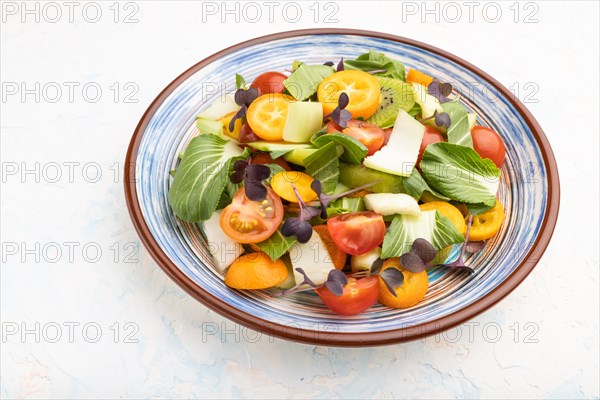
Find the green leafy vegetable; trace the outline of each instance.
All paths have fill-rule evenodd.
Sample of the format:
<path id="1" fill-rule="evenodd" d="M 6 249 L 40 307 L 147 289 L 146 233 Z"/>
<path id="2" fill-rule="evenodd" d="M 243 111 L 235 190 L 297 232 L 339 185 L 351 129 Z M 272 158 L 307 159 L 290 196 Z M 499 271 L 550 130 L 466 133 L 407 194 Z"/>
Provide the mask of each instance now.
<path id="1" fill-rule="evenodd" d="M 449 245 L 463 242 L 464 238 L 449 219 L 440 215 L 437 210 L 422 212 L 420 216 L 404 215 L 399 215 L 395 216 L 386 233 L 383 241 L 381 258 L 384 259 L 394 257 L 399 257 L 406 253 L 410 252 L 414 241 L 419 238 L 424 239 L 431 243 L 436 250 L 442 249 Z"/>
<path id="2" fill-rule="evenodd" d="M 450 116 L 451 123 L 447 130 L 448 142 L 465 146 L 473 147 L 472 139 L 469 127 L 468 113 L 465 107 L 457 101 L 452 101 L 441 104 L 442 109 Z"/>
<path id="3" fill-rule="evenodd" d="M 357 197 L 353 198 L 349 197 L 342 197 L 332 202 L 327 209 L 327 213 L 328 217 L 339 214 L 354 212 L 366 211 L 364 200 L 362 197 Z"/>
<path id="4" fill-rule="evenodd" d="M 326 130 L 322 130 L 312 135 L 311 142 L 317 147 L 322 147 L 328 143 L 332 142 L 343 147 L 344 151 L 341 157 L 344 160 L 352 164 L 360 164 L 367 154 L 368 150 L 364 144 L 354 138 L 344 134 L 338 133 L 334 133 L 326 134 Z"/>
<path id="5" fill-rule="evenodd" d="M 421 113 L 421 106 L 418 104 L 420 103 L 415 102 L 411 109 L 407 111 L 409 115 L 410 115 L 414 117 L 420 113 Z"/>
<path id="6" fill-rule="evenodd" d="M 495 206 L 495 200 L 494 203 L 490 205 L 486 205 L 482 203 L 476 204 L 466 204 L 468 211 L 469 214 L 473 216 L 483 214 L 487 212 Z"/>
<path id="7" fill-rule="evenodd" d="M 236 89 L 246 89 L 245 79 L 244 79 L 242 75 L 236 73 L 235 77 L 236 81 Z"/>
<path id="8" fill-rule="evenodd" d="M 198 117 L 196 121 L 196 125 L 198 130 L 201 134 L 211 134 L 221 136 L 223 128 L 223 123 L 219 121 Z"/>
<path id="9" fill-rule="evenodd" d="M 322 80 L 335 72 L 334 68 L 324 65 L 313 65 L 301 64 L 288 78 L 283 81 L 284 86 L 291 95 L 298 100 L 303 100 L 307 99 L 316 93 L 318 86 Z"/>
<path id="10" fill-rule="evenodd" d="M 264 241 L 256 244 L 259 248 L 269 256 L 274 261 L 282 257 L 297 241 L 295 237 L 291 236 L 287 237 L 282 234 L 279 228 L 273 235 Z"/>
<path id="11" fill-rule="evenodd" d="M 468 203 L 482 203 L 487 206 L 494 206 L 499 183 L 500 171 L 490 159 L 483 159 L 472 148 L 449 143 L 433 143 L 426 148 L 420 165 L 426 180 L 431 187 L 443 195 L 455 200 Z"/>
<path id="12" fill-rule="evenodd" d="M 361 55 L 354 60 L 345 60 L 344 65 L 346 69 L 352 69 L 361 70 L 366 72 L 379 71 L 373 74 L 398 79 L 405 81 L 405 69 L 403 63 L 385 56 L 384 54 L 371 49 L 369 52 Z"/>
<path id="13" fill-rule="evenodd" d="M 176 171 L 168 196 L 169 203 L 178 217 L 189 222 L 197 222 L 209 219 L 215 210 L 228 181 L 231 168 L 231 161 L 240 158 L 244 152 L 235 144 L 210 133 L 193 138 L 185 151 L 181 162 Z"/>
<path id="14" fill-rule="evenodd" d="M 339 174 L 339 157 L 342 151 L 341 146 L 339 149 L 334 142 L 329 142 L 308 157 L 305 162 L 305 167 L 306 173 L 321 182 L 322 191 L 326 193 L 330 193 L 334 191 L 338 182 Z"/>
<path id="15" fill-rule="evenodd" d="M 415 167 L 409 177 L 403 181 L 405 192 L 416 199 L 419 200 L 425 191 L 440 199 L 445 200 L 450 200 L 449 198 L 441 194 L 430 188 L 426 181 L 424 180 L 419 171 Z"/>

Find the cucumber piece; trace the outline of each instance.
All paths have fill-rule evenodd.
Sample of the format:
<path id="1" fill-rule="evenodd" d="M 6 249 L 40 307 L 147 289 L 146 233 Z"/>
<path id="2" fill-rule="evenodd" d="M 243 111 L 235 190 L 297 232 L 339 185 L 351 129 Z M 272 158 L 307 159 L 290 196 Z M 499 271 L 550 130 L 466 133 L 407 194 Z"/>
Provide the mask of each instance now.
<path id="1" fill-rule="evenodd" d="M 323 106 L 318 102 L 294 102 L 289 104 L 286 120 L 283 133 L 283 140 L 287 142 L 300 143 L 308 143 L 313 134 L 321 129 L 323 121 Z"/>
<path id="2" fill-rule="evenodd" d="M 370 168 L 391 174 L 409 177 L 412 173 L 419 154 L 420 147 L 425 131 L 425 127 L 405 111 L 401 109 L 398 114 L 388 144 L 374 154 L 365 158 L 363 164 Z"/>
<path id="3" fill-rule="evenodd" d="M 340 161 L 340 169 L 339 182 L 351 188 L 355 188 L 372 182 L 379 181 L 368 189 L 369 191 L 379 193 L 404 193 L 403 177 L 402 177 L 378 171 L 368 168 L 361 164 L 348 164 Z"/>
<path id="4" fill-rule="evenodd" d="M 416 103 L 418 103 L 421 108 L 421 117 L 424 119 L 431 117 L 436 110 L 439 114 L 444 111 L 441 105 L 439 100 L 433 96 L 427 93 L 427 88 L 422 85 L 417 83 L 413 83 L 414 95 L 414 99 Z"/>
<path id="5" fill-rule="evenodd" d="M 284 160 L 291 163 L 301 166 L 305 167 L 305 160 L 311 155 L 319 149 L 311 148 L 302 148 L 300 149 L 295 149 L 283 155 Z"/>
<path id="6" fill-rule="evenodd" d="M 246 144 L 251 147 L 258 150 L 268 152 L 289 152 L 296 149 L 307 149 L 313 147 L 309 144 L 303 143 L 294 143 L 276 142 L 259 141 L 255 142 L 250 142 Z"/>
<path id="7" fill-rule="evenodd" d="M 365 205 L 367 209 L 382 215 L 407 214 L 420 216 L 421 211 L 417 202 L 415 199 L 407 194 L 401 193 L 372 193 L 364 196 Z"/>
<path id="8" fill-rule="evenodd" d="M 474 127 L 476 125 L 477 119 L 477 114 L 475 113 L 468 113 L 467 118 L 468 116 L 469 131 L 471 131 Z"/>
<path id="9" fill-rule="evenodd" d="M 382 252 L 382 247 L 376 247 L 376 248 L 364 254 L 360 255 L 355 255 L 351 256 L 351 269 L 353 273 L 363 271 L 370 271 L 374 262 L 381 256 Z"/>
<path id="10" fill-rule="evenodd" d="M 278 285 L 274 286 L 279 289 L 286 290 L 291 288 L 296 285 L 296 280 L 295 280 L 293 268 L 288 254 L 286 254 L 280 258 L 284 263 L 286 266 L 288 271 L 288 275 L 286 279 Z"/>
<path id="11" fill-rule="evenodd" d="M 239 243 L 235 242 L 224 233 L 220 226 L 220 218 L 222 210 L 218 210 L 207 220 L 202 223 L 201 226 L 203 232 L 206 237 L 208 245 L 208 250 L 212 257 L 215 266 L 218 271 L 222 273 L 244 252 L 243 246 Z"/>
<path id="12" fill-rule="evenodd" d="M 305 278 L 295 269 L 302 268 L 308 277 L 317 285 L 324 283 L 327 279 L 329 272 L 335 267 L 325 244 L 317 232 L 315 230 L 308 242 L 304 243 L 297 242 L 290 248 L 289 253 L 290 258 L 294 271 L 294 277 L 297 282 L 302 282 Z"/>
<path id="13" fill-rule="evenodd" d="M 217 120 L 228 114 L 232 112 L 236 112 L 241 108 L 235 101 L 233 94 L 228 94 L 224 96 L 220 96 L 207 108 L 198 115 L 199 118 Z"/>

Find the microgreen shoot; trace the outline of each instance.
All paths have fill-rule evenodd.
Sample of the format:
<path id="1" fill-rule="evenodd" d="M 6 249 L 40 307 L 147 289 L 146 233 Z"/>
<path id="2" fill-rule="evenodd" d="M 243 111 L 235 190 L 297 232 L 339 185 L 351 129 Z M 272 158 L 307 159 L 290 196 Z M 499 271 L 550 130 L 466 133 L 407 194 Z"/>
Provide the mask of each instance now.
<path id="1" fill-rule="evenodd" d="M 327 207 L 334 201 L 338 199 L 360 191 L 368 188 L 374 185 L 379 182 L 379 180 L 366 184 L 339 194 L 331 195 L 326 194 L 322 192 L 321 182 L 315 179 L 311 184 L 311 188 L 318 196 L 319 201 L 321 209 L 321 218 L 326 220 L 327 216 Z"/>
<path id="2" fill-rule="evenodd" d="M 433 115 L 430 117 L 424 119 L 420 119 L 419 122 L 423 123 L 429 120 L 434 119 L 435 124 L 440 127 L 444 127 L 449 128 L 451 124 L 451 119 L 448 113 L 445 112 L 439 113 L 435 110 Z"/>
<path id="3" fill-rule="evenodd" d="M 397 294 L 394 289 L 402 285 L 404 281 L 404 275 L 399 269 L 395 268 L 387 268 L 382 272 L 378 274 L 382 279 L 388 290 L 394 297 L 397 297 Z"/>
<path id="4" fill-rule="evenodd" d="M 241 107 L 231 120 L 229 124 L 229 130 L 234 132 L 235 122 L 237 119 L 245 117 L 248 108 L 253 101 L 257 98 L 259 94 L 256 88 L 243 89 L 245 88 L 239 88 L 235 93 L 234 97 L 236 104 L 240 105 Z M 237 77 L 236 75 L 236 86 L 237 84 Z M 243 83 L 245 86 L 245 81 Z"/>
<path id="5" fill-rule="evenodd" d="M 428 86 L 428 93 L 433 96 L 437 98 L 441 103 L 445 103 L 451 101 L 448 97 L 452 92 L 453 89 L 451 84 L 447 83 L 443 83 L 436 79 L 434 79 Z"/>
<path id="6" fill-rule="evenodd" d="M 338 106 L 333 110 L 331 114 L 326 115 L 325 117 L 331 117 L 332 120 L 342 128 L 347 128 L 347 123 L 352 117 L 351 113 L 347 110 L 345 110 L 349 103 L 349 99 L 348 95 L 343 91 L 338 98 Z"/>
<path id="7" fill-rule="evenodd" d="M 300 292 L 308 290 L 315 290 L 326 286 L 335 296 L 341 296 L 343 293 L 343 288 L 348 282 L 347 275 L 340 270 L 333 269 L 329 271 L 327 279 L 323 284 L 317 285 L 310 279 L 302 268 L 295 268 L 295 270 L 303 276 L 303 281 L 291 288 L 278 293 L 277 295 L 286 295 Z"/>
<path id="8" fill-rule="evenodd" d="M 341 59 L 337 66 L 337 67 L 336 71 L 338 72 L 346 70 L 345 69 L 344 64 L 344 60 L 342 56 Z"/>
<path id="9" fill-rule="evenodd" d="M 473 269 L 465 264 L 464 256 L 468 246 L 469 242 L 469 237 L 472 224 L 473 216 L 469 215 L 468 219 L 466 236 L 465 237 L 465 241 L 462 246 L 461 251 L 457 260 L 451 263 L 445 264 L 439 264 L 438 266 L 446 267 L 454 269 L 459 269 L 466 270 L 472 273 L 474 273 Z M 478 252 L 484 246 L 482 245 L 480 246 L 475 244 L 471 247 L 479 247 Z"/>
<path id="10" fill-rule="evenodd" d="M 457 260 L 453 262 L 433 265 L 432 262 L 435 257 L 435 248 L 426 240 L 421 238 L 417 239 L 413 242 L 411 251 L 400 256 L 400 262 L 403 267 L 409 271 L 417 273 L 422 271 L 429 267 L 435 266 L 468 271 L 474 273 L 473 269 L 465 264 L 465 253 L 468 252 L 471 254 L 481 250 L 486 242 L 469 242 L 469 237 L 472 224 L 472 215 L 469 215 L 465 240 L 462 246 L 461 251 Z"/>
<path id="11" fill-rule="evenodd" d="M 299 243 L 307 243 L 310 239 L 313 233 L 312 226 L 309 222 L 311 219 L 320 213 L 318 208 L 307 206 L 299 194 L 296 186 L 292 183 L 292 187 L 297 198 L 300 211 L 298 217 L 293 217 L 287 218 L 282 227 L 280 232 L 286 237 L 295 236 Z"/>
<path id="12" fill-rule="evenodd" d="M 239 160 L 234 163 L 233 168 L 234 172 L 230 176 L 230 181 L 235 184 L 244 182 L 245 193 L 247 198 L 254 201 L 260 201 L 266 198 L 267 194 L 267 190 L 263 184 L 263 181 L 269 177 L 271 172 L 268 166 L 260 164 L 251 164 L 248 162 L 243 160 Z"/>

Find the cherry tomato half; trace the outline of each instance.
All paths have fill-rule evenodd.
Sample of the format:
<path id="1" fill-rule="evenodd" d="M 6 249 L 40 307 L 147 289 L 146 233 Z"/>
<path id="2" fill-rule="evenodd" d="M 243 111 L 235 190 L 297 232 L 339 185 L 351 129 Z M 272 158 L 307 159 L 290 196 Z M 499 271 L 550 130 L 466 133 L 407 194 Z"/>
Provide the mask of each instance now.
<path id="1" fill-rule="evenodd" d="M 268 192 L 267 197 L 261 201 L 252 201 L 246 197 L 244 187 L 242 187 L 236 193 L 231 204 L 226 207 L 222 213 L 220 219 L 220 225 L 224 233 L 232 239 L 240 243 L 248 244 L 253 243 L 257 243 L 267 239 L 276 231 L 282 221 L 284 212 L 281 200 L 277 194 L 271 189 L 267 188 Z"/>
<path id="2" fill-rule="evenodd" d="M 239 142 L 242 143 L 247 143 L 261 140 L 262 139 L 255 134 L 247 123 L 244 123 L 241 128 L 239 136 Z"/>
<path id="3" fill-rule="evenodd" d="M 338 125 L 337 123 L 332 120 L 328 122 L 326 126 L 326 133 L 341 133 L 343 129 L 343 128 Z"/>
<path id="4" fill-rule="evenodd" d="M 475 126 L 471 132 L 474 150 L 483 158 L 489 158 L 500 168 L 504 161 L 506 152 L 504 143 L 499 135 L 493 130 L 489 128 L 481 126 Z"/>
<path id="5" fill-rule="evenodd" d="M 283 80 L 287 79 L 287 76 L 281 73 L 272 71 L 260 74 L 254 81 L 251 85 L 251 87 L 256 88 L 258 91 L 259 96 L 264 94 L 275 93 L 282 93 L 285 89 L 283 82 Z"/>
<path id="6" fill-rule="evenodd" d="M 343 292 L 341 296 L 336 296 L 325 286 L 316 290 L 318 294 L 327 307 L 338 314 L 347 315 L 354 315 L 362 312 L 369 308 L 377 301 L 379 293 L 379 278 L 376 276 L 372 276 L 361 279 L 348 278 L 348 283 L 344 287 Z"/>
<path id="7" fill-rule="evenodd" d="M 444 138 L 435 128 L 425 125 L 425 131 L 420 148 L 419 153 L 417 160 L 416 165 L 419 166 L 424 152 L 426 147 L 430 144 L 446 141 Z"/>
<path id="8" fill-rule="evenodd" d="M 359 120 L 351 120 L 347 122 L 347 127 L 341 132 L 358 140 L 367 147 L 368 150 L 367 157 L 373 154 L 383 146 L 385 139 L 385 134 L 384 130 L 375 125 Z"/>
<path id="9" fill-rule="evenodd" d="M 327 226 L 331 235 L 333 240 L 343 252 L 353 255 L 360 255 L 368 252 L 380 245 L 383 241 L 386 230 L 386 227 L 382 216 L 373 212 L 366 211 L 338 215 L 328 219 Z"/>

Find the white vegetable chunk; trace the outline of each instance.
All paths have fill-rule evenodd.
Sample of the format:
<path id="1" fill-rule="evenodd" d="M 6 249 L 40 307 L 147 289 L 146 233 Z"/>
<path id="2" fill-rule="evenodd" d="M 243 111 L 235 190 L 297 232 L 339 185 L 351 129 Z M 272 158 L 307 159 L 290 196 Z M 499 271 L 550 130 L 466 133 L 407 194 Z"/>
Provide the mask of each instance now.
<path id="1" fill-rule="evenodd" d="M 216 267 L 221 273 L 233 263 L 244 251 L 244 250 L 241 244 L 234 241 L 224 233 L 220 226 L 220 218 L 222 210 L 217 210 L 211 217 L 211 218 L 203 223 L 203 230 L 206 236 L 208 244 L 208 250 L 212 257 Z"/>

